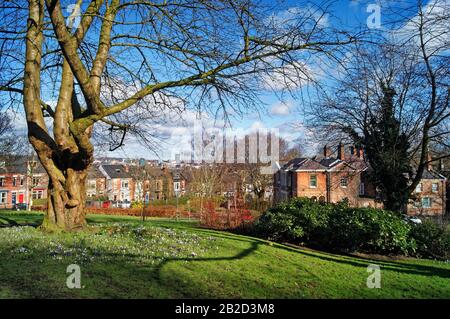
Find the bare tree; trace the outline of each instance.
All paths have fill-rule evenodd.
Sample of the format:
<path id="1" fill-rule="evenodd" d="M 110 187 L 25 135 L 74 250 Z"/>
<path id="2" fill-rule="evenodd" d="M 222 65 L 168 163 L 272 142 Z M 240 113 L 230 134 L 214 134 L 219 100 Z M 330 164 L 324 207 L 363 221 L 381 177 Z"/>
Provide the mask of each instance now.
<path id="1" fill-rule="evenodd" d="M 407 179 L 401 188 L 394 190 L 404 194 L 396 197 L 399 202 L 395 207 L 405 207 L 408 196 L 414 191 L 430 161 L 430 149 L 440 149 L 440 155 L 431 159 L 433 162 L 450 155 L 449 149 L 445 144 L 450 135 L 449 124 L 450 115 L 449 100 L 450 95 L 448 66 L 450 61 L 448 55 L 450 47 L 449 39 L 450 8 L 447 1 L 433 0 L 426 5 L 421 1 L 413 8 L 415 12 L 407 18 L 397 19 L 396 24 L 385 37 L 374 44 L 360 43 L 348 63 L 348 67 L 337 78 L 330 90 L 324 90 L 323 101 L 315 108 L 310 110 L 313 119 L 311 123 L 330 139 L 341 139 L 364 146 L 371 143 L 372 155 L 367 152 L 367 158 L 372 166 L 378 165 L 382 162 L 391 161 L 392 174 L 383 179 L 380 173 L 374 178 L 380 189 L 385 191 L 385 199 L 389 198 L 391 194 L 388 180 Z M 386 105 L 390 105 L 390 120 L 399 123 L 389 127 L 390 132 L 375 132 L 383 127 L 388 129 L 389 123 L 380 123 L 386 115 Z M 386 149 L 386 140 L 373 143 L 373 136 L 382 136 L 398 137 Z M 398 163 L 399 156 L 408 160 L 404 163 Z M 406 156 L 399 153 L 406 146 Z M 387 169 L 383 169 L 383 175 L 388 174 Z M 403 167 L 402 171 L 393 167 Z"/>
<path id="2" fill-rule="evenodd" d="M 203 217 L 203 212 L 204 202 L 207 198 L 211 199 L 215 196 L 220 193 L 221 188 L 222 184 L 222 179 L 226 169 L 224 165 L 216 164 L 204 164 L 197 168 L 193 167 L 190 168 L 191 183 L 190 181 L 190 192 L 200 197 L 200 216 Z"/>
<path id="3" fill-rule="evenodd" d="M 9 117 L 7 113 L 3 112 L 0 112 L 0 155 L 5 156 L 5 155 L 10 153 L 15 143 L 14 144 L 13 132 L 13 128 L 10 117 Z"/>
<path id="4" fill-rule="evenodd" d="M 257 92 L 272 80 L 290 82 L 308 73 L 304 62 L 315 55 L 328 57 L 341 55 L 342 45 L 355 40 L 324 23 L 328 1 L 322 6 L 310 3 L 298 4 L 299 9 L 284 15 L 276 15 L 274 9 L 259 1 L 241 0 L 183 0 L 147 1 L 92 0 L 82 6 L 79 0 L 75 6 L 80 12 L 79 16 L 64 0 L 9 0 L 1 3 L 2 15 L 0 31 L 2 68 L 0 88 L 8 102 L 23 101 L 28 127 L 28 137 L 50 178 L 48 208 L 42 228 L 73 230 L 85 226 L 84 208 L 86 171 L 93 161 L 94 147 L 91 138 L 94 133 L 104 130 L 115 140 L 111 148 L 120 147 L 126 132 L 134 133 L 143 139 L 146 145 L 152 146 L 152 133 L 145 134 L 147 120 L 158 119 L 168 107 L 183 110 L 188 105 L 203 109 L 216 109 L 224 117 L 258 105 Z M 55 100 L 54 104 L 44 101 Z"/>

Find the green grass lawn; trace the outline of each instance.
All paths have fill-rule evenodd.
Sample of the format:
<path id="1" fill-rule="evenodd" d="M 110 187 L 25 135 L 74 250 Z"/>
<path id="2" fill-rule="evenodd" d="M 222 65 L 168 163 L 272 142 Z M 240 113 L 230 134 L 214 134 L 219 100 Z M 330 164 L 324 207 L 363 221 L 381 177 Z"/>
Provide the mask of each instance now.
<path id="1" fill-rule="evenodd" d="M 35 213 L 0 212 L 0 298 L 212 298 L 450 298 L 450 263 L 427 260 L 408 259 L 400 260 L 371 260 L 357 257 L 337 255 L 303 249 L 297 249 L 249 237 L 198 228 L 195 222 L 186 220 L 150 219 L 144 223 L 133 217 L 89 216 L 89 226 L 86 231 L 73 234 L 44 234 L 34 227 L 42 221 L 42 215 Z M 66 288 L 67 268 L 69 264 L 78 264 L 81 268 L 81 289 Z M 378 264 L 381 268 L 381 289 L 369 289 L 366 285 L 368 264 Z"/>

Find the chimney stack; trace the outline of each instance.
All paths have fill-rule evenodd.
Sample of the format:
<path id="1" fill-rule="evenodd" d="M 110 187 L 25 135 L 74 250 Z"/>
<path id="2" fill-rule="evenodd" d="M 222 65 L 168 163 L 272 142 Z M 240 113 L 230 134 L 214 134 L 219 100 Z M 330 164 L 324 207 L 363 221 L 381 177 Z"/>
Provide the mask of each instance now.
<path id="1" fill-rule="evenodd" d="M 357 150 L 358 154 L 357 153 L 358 157 L 358 158 L 363 159 L 364 157 L 364 152 L 363 148 L 358 148 L 358 152 Z"/>
<path id="2" fill-rule="evenodd" d="M 331 152 L 328 146 L 326 144 L 323 149 L 323 156 L 325 157 L 329 157 L 331 156 Z"/>
<path id="3" fill-rule="evenodd" d="M 350 146 L 350 152 L 351 156 L 352 156 L 356 155 L 356 151 L 354 146 Z"/>
<path id="4" fill-rule="evenodd" d="M 345 160 L 345 156 L 344 147 L 341 142 L 338 145 L 338 159 L 343 160 Z"/>
<path id="5" fill-rule="evenodd" d="M 428 162 L 427 165 L 427 169 L 428 171 L 432 171 L 433 169 L 432 163 L 431 160 L 432 162 L 432 157 L 430 152 L 428 152 L 427 161 Z"/>

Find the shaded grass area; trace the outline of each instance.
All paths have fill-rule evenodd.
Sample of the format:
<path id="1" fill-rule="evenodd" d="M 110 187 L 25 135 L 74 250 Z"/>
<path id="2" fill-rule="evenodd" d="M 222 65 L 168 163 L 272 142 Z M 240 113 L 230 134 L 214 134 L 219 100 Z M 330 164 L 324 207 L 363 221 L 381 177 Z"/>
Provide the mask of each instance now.
<path id="1" fill-rule="evenodd" d="M 286 246 L 250 237 L 198 228 L 195 221 L 150 218 L 143 224 L 138 218 L 130 217 L 94 215 L 88 217 L 89 227 L 85 232 L 72 234 L 44 234 L 34 227 L 42 221 L 42 215 L 35 213 L 0 212 L 0 237 L 0 298 L 189 298 L 450 298 L 450 263 L 413 259 L 399 260 L 377 260 L 332 254 Z M 66 288 L 67 266 L 74 263 L 80 265 L 82 290 Z M 368 264 L 376 264 L 381 266 L 381 289 L 369 289 L 366 285 Z"/>

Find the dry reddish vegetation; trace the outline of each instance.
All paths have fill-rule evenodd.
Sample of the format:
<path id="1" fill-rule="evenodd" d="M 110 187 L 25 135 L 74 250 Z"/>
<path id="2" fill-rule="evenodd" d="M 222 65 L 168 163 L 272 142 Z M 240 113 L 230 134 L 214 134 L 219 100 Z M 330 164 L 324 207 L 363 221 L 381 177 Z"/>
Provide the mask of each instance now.
<path id="1" fill-rule="evenodd" d="M 108 215 L 131 216 L 140 216 L 144 215 L 146 217 L 164 217 L 173 218 L 177 217 L 190 218 L 198 218 L 199 214 L 180 209 L 177 214 L 177 210 L 176 207 L 170 206 L 163 206 L 161 207 L 155 207 L 135 208 L 85 208 L 85 212 L 88 214 L 101 214 Z"/>
<path id="2" fill-rule="evenodd" d="M 85 213 L 90 214 L 112 215 L 121 216 L 143 216 L 147 217 L 184 218 L 191 218 L 198 219 L 203 227 L 215 229 L 234 229 L 253 223 L 254 217 L 249 209 L 226 209 L 218 207 L 212 202 L 207 202 L 205 205 L 202 213 L 198 212 L 194 212 L 180 208 L 178 212 L 175 206 L 169 206 L 171 205 L 156 207 L 151 206 L 143 208 L 85 208 Z"/>
<path id="3" fill-rule="evenodd" d="M 203 213 L 200 217 L 200 221 L 201 225 L 209 228 L 216 229 L 235 229 L 240 227 L 244 227 L 254 221 L 254 217 L 250 210 L 237 208 L 230 209 L 216 208 L 212 202 L 207 202 Z"/>

